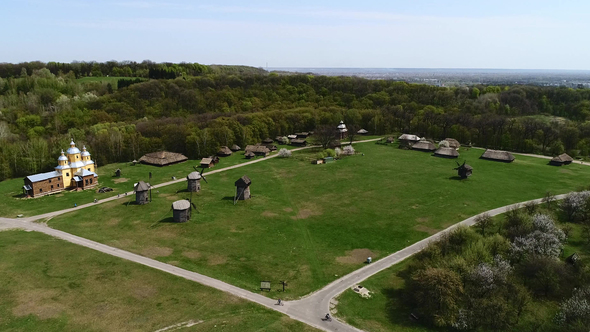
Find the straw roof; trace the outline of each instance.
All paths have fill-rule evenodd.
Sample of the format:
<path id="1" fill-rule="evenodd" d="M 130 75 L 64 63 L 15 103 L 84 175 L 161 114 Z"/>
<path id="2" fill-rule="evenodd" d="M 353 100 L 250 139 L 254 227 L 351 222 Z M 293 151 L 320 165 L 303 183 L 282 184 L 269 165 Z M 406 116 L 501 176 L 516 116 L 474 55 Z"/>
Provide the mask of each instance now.
<path id="1" fill-rule="evenodd" d="M 229 149 L 235 152 L 241 150 L 241 147 L 235 144 Z"/>
<path id="2" fill-rule="evenodd" d="M 287 136 L 289 140 L 290 139 L 296 139 L 297 137 L 297 135 L 292 134 Z"/>
<path id="3" fill-rule="evenodd" d="M 232 151 L 226 146 L 222 146 L 218 152 L 218 155 L 223 156 L 228 156 L 232 154 Z"/>
<path id="4" fill-rule="evenodd" d="M 460 155 L 459 154 L 454 148 L 446 147 L 439 147 L 434 153 L 435 156 L 450 158 L 456 158 Z"/>
<path id="5" fill-rule="evenodd" d="M 456 139 L 450 138 L 446 138 L 445 140 L 449 143 L 449 147 L 457 149 L 459 149 L 461 145 L 460 144 Z"/>
<path id="6" fill-rule="evenodd" d="M 400 140 L 413 141 L 419 141 L 420 139 L 421 138 L 415 135 L 407 134 L 403 134 L 397 138 Z"/>
<path id="7" fill-rule="evenodd" d="M 242 187 L 246 187 L 250 185 L 251 184 L 251 180 L 245 175 L 243 176 L 235 182 L 235 186 Z"/>
<path id="8" fill-rule="evenodd" d="M 199 172 L 195 171 L 196 172 L 191 172 L 187 177 L 188 180 L 197 180 L 201 179 L 201 174 Z"/>
<path id="9" fill-rule="evenodd" d="M 368 132 L 368 131 L 364 129 L 361 129 L 356 132 L 359 134 L 367 134 Z"/>
<path id="10" fill-rule="evenodd" d="M 157 166 L 164 166 L 185 161 L 189 159 L 180 153 L 176 153 L 165 151 L 161 151 L 159 152 L 155 152 L 146 154 L 139 159 L 139 162 L 146 164 L 149 164 Z"/>
<path id="11" fill-rule="evenodd" d="M 550 160 L 554 162 L 565 163 L 571 163 L 573 160 L 574 159 L 567 154 L 565 153 L 562 154 L 551 159 L 553 160 Z"/>
<path id="12" fill-rule="evenodd" d="M 291 142 L 291 144 L 300 145 L 305 144 L 308 142 L 304 139 L 292 139 Z"/>
<path id="13" fill-rule="evenodd" d="M 411 148 L 415 150 L 428 151 L 432 151 L 436 150 L 436 146 L 431 142 L 427 141 L 420 141 L 416 143 L 411 147 Z"/>
<path id="14" fill-rule="evenodd" d="M 481 155 L 480 159 L 485 159 L 498 161 L 511 162 L 515 160 L 515 158 L 511 153 L 504 151 L 488 149 Z"/>
<path id="15" fill-rule="evenodd" d="M 172 203 L 172 209 L 175 210 L 185 210 L 190 209 L 190 202 L 187 200 L 180 200 Z"/>
<path id="16" fill-rule="evenodd" d="M 250 157 L 254 157 L 256 156 L 254 152 L 249 151 L 245 153 L 245 157 L 252 158 Z"/>
<path id="17" fill-rule="evenodd" d="M 209 164 L 213 163 L 213 159 L 211 158 L 202 158 L 201 162 L 199 163 L 201 164 L 205 164 L 209 165 Z"/>
<path id="18" fill-rule="evenodd" d="M 262 153 L 270 153 L 270 151 L 267 146 L 261 145 L 248 145 L 245 150 L 245 152 Z"/>
<path id="19" fill-rule="evenodd" d="M 150 186 L 149 184 L 143 181 L 139 181 L 136 185 L 135 187 L 135 191 L 137 192 L 141 192 L 149 190 Z"/>
<path id="20" fill-rule="evenodd" d="M 263 140 L 262 143 L 267 144 L 272 144 L 274 142 L 271 138 L 267 138 Z"/>

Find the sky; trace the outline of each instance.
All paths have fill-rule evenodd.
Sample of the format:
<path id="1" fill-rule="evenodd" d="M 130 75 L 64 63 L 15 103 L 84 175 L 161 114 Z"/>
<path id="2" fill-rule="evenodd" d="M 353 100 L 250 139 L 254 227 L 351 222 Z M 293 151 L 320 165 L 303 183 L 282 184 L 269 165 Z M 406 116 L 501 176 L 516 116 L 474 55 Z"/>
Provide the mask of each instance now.
<path id="1" fill-rule="evenodd" d="M 47 61 L 69 62 L 74 61 L 116 61 L 196 62 L 204 64 L 226 64 L 275 67 L 424 68 L 568 69 L 590 70 L 590 1 L 584 0 L 496 0 L 492 1 L 424 0 L 355 0 L 239 1 L 224 0 L 208 1 L 44 0 L 0 0 L 3 27 L 0 39 L 0 62 Z"/>

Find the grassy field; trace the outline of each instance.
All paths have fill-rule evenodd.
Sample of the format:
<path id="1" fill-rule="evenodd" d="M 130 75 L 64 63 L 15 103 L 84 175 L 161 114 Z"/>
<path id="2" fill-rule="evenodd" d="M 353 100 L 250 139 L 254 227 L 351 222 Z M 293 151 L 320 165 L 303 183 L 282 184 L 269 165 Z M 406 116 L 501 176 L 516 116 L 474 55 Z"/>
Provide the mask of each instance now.
<path id="1" fill-rule="evenodd" d="M 175 276 L 74 245 L 39 233 L 19 231 L 0 231 L 0 273 L 2 280 L 0 287 L 0 330 L 5 332 L 12 331 L 153 331 L 184 322 L 202 322 L 190 327 L 183 327 L 183 331 L 316 331 L 308 326 L 278 313 L 230 295 Z"/>
<path id="2" fill-rule="evenodd" d="M 154 201 L 146 206 L 126 205 L 133 197 L 61 216 L 49 221 L 50 226 L 110 245 L 176 264 L 186 269 L 202 273 L 252 291 L 257 291 L 260 280 L 270 280 L 276 285 L 279 280 L 287 280 L 289 285 L 283 298 L 296 298 L 319 288 L 343 275 L 361 267 L 368 256 L 381 258 L 465 218 L 486 210 L 516 202 L 542 197 L 547 190 L 557 193 L 564 193 L 590 183 L 590 168 L 578 164 L 561 168 L 548 166 L 546 160 L 518 156 L 514 163 L 508 164 L 477 159 L 482 150 L 461 151 L 461 157 L 474 167 L 474 175 L 466 181 L 456 180 L 455 161 L 433 157 L 426 153 L 400 150 L 393 146 L 364 143 L 356 147 L 362 153 L 325 165 L 312 165 L 308 162 L 314 151 L 299 152 L 289 159 L 277 158 L 243 168 L 211 175 L 200 193 L 193 197 L 199 211 L 189 223 L 171 224 L 171 203 L 175 200 L 188 198 L 184 183 L 160 189 L 154 193 Z M 233 205 L 234 181 L 246 173 L 252 180 L 252 199 Z M 274 290 L 264 295 L 275 297 L 279 294 Z"/>
<path id="3" fill-rule="evenodd" d="M 351 290 L 345 291 L 338 299 L 338 316 L 350 324 L 366 331 L 374 332 L 389 331 L 412 332 L 423 332 L 437 330 L 420 325 L 408 316 L 413 310 L 405 304 L 403 299 L 405 283 L 403 276 L 407 266 L 412 262 L 414 258 L 410 258 L 405 261 L 379 273 L 362 282 L 362 285 L 372 292 L 371 298 L 363 298 Z M 534 301 L 529 304 L 531 309 L 522 317 L 519 325 L 515 327 L 515 331 L 546 331 L 552 328 L 551 321 L 559 307 L 559 303 L 555 301 L 548 301 L 542 302 Z M 568 241 L 565 246 L 562 259 L 576 252 L 582 259 L 587 260 L 590 255 L 590 245 L 584 238 L 582 234 L 582 228 L 580 224 L 567 223 L 572 228 Z M 505 215 L 499 215 L 494 218 L 496 225 L 504 220 Z"/>
<path id="4" fill-rule="evenodd" d="M 22 193 L 23 179 L 12 179 L 0 182 L 0 216 L 13 218 L 22 213 L 25 217 L 73 207 L 74 203 L 79 205 L 91 202 L 95 199 L 100 199 L 127 192 L 133 191 L 133 184 L 141 180 L 148 182 L 150 171 L 153 175 L 151 182 L 153 185 L 169 181 L 174 177 L 179 178 L 185 178 L 190 172 L 194 171 L 193 166 L 198 165 L 201 160 L 189 160 L 179 164 L 163 167 L 159 167 L 141 164 L 121 163 L 99 166 L 97 173 L 99 177 L 99 183 L 95 190 L 88 190 L 81 192 L 73 192 L 65 191 L 58 194 L 31 199 L 23 198 Z M 243 157 L 243 151 L 221 159 L 220 163 L 212 170 L 250 161 Z M 114 188 L 113 192 L 101 194 L 97 193 L 97 189 L 104 186 Z M 122 173 L 121 179 L 114 177 L 115 169 L 121 169 Z"/>

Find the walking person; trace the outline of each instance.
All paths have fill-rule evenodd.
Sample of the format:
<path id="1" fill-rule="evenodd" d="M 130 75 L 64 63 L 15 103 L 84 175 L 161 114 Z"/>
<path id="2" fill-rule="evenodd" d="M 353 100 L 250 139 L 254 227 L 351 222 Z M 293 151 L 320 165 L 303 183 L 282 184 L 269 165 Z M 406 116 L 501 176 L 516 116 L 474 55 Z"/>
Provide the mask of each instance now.
<path id="1" fill-rule="evenodd" d="M 281 299 L 279 297 L 277 304 L 276 305 L 284 306 L 283 305 L 283 303 Z"/>

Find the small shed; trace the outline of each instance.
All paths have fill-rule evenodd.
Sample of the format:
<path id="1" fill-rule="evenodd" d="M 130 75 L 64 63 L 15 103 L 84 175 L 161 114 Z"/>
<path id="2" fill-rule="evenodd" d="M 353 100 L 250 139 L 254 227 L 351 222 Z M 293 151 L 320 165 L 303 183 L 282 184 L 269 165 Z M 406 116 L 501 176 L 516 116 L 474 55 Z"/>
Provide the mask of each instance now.
<path id="1" fill-rule="evenodd" d="M 200 161 L 200 166 L 203 168 L 210 168 L 215 166 L 215 164 L 212 158 L 202 158 L 201 163 Z"/>
<path id="2" fill-rule="evenodd" d="M 251 180 L 245 175 L 239 179 L 235 182 L 236 190 L 236 196 L 235 200 L 245 200 L 250 199 L 251 195 L 250 190 Z"/>
<path id="3" fill-rule="evenodd" d="M 272 144 L 267 144 L 265 145 L 272 153 L 272 151 L 276 151 L 277 150 L 277 146 Z"/>
<path id="4" fill-rule="evenodd" d="M 249 151 L 244 154 L 244 155 L 246 159 L 251 159 L 257 156 L 256 155 L 254 152 Z"/>
<path id="5" fill-rule="evenodd" d="M 431 152 L 436 150 L 436 147 L 432 142 L 423 140 L 425 141 L 420 141 L 411 146 L 411 149 L 420 151 Z"/>
<path id="6" fill-rule="evenodd" d="M 480 158 L 483 159 L 496 161 L 505 162 L 509 163 L 514 161 L 515 157 L 509 152 L 497 150 L 487 149 L 481 156 Z"/>
<path id="7" fill-rule="evenodd" d="M 568 165 L 572 163 L 573 162 L 573 158 L 568 155 L 569 154 L 564 153 L 551 159 L 550 163 L 548 164 L 556 166 Z"/>
<path id="8" fill-rule="evenodd" d="M 232 155 L 232 150 L 231 150 L 226 146 L 222 146 L 218 152 L 217 155 L 223 157 L 227 157 Z"/>
<path id="9" fill-rule="evenodd" d="M 181 223 L 190 220 L 191 216 L 191 203 L 187 200 L 180 200 L 172 203 L 173 217 L 174 222 Z"/>
<path id="10" fill-rule="evenodd" d="M 199 192 L 201 188 L 200 181 L 202 176 L 199 172 L 195 171 L 196 172 L 191 172 L 187 177 L 187 190 L 190 192 Z"/>
<path id="11" fill-rule="evenodd" d="M 362 135 L 367 135 L 368 133 L 368 131 L 364 129 L 361 129 L 357 131 L 357 134 Z"/>
<path id="12" fill-rule="evenodd" d="M 263 142 L 261 143 L 266 144 L 271 144 L 275 142 L 270 138 L 267 138 L 261 141 Z"/>
<path id="13" fill-rule="evenodd" d="M 136 196 L 136 204 L 141 205 L 147 204 L 149 201 L 149 194 L 150 184 L 143 181 L 139 181 L 134 187 L 134 189 Z"/>
<path id="14" fill-rule="evenodd" d="M 459 157 L 459 153 L 454 148 L 446 147 L 440 147 L 434 152 L 434 156 L 445 158 L 457 158 Z"/>
<path id="15" fill-rule="evenodd" d="M 186 161 L 188 158 L 180 153 L 176 153 L 165 151 L 161 151 L 157 152 L 149 153 L 140 158 L 139 162 L 146 164 L 157 166 L 166 166 Z"/>
<path id="16" fill-rule="evenodd" d="M 236 152 L 241 150 L 241 147 L 235 144 L 230 148 L 231 151 Z"/>
<path id="17" fill-rule="evenodd" d="M 292 139 L 291 141 L 291 145 L 296 146 L 305 146 L 307 145 L 307 141 L 304 139 Z"/>
<path id="18" fill-rule="evenodd" d="M 456 139 L 452 138 L 446 138 L 445 140 L 449 143 L 449 147 L 453 148 L 457 150 L 459 150 L 460 146 L 461 146 L 459 142 Z"/>

